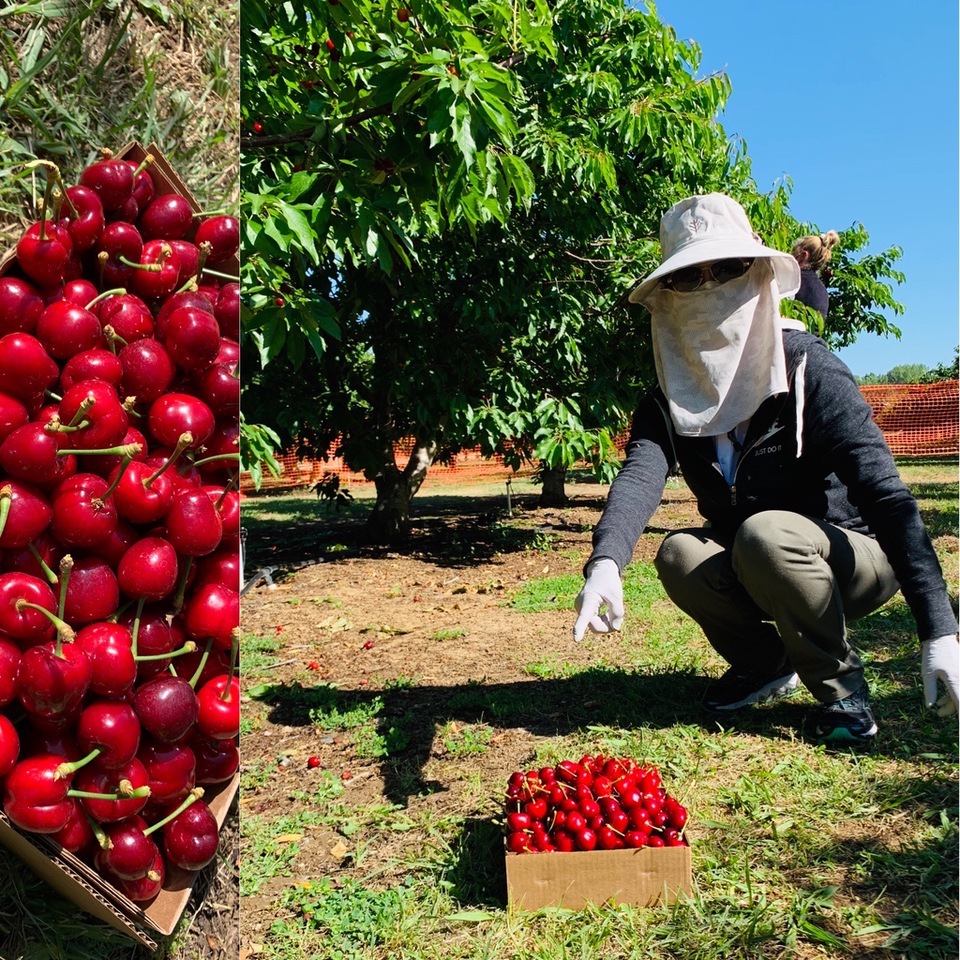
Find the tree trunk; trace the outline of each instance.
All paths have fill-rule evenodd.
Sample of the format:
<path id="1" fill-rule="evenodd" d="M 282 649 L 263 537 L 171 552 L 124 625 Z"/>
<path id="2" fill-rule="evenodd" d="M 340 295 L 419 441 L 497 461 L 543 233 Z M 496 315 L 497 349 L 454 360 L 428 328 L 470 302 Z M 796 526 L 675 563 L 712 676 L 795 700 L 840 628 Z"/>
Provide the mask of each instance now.
<path id="1" fill-rule="evenodd" d="M 437 442 L 418 442 L 402 472 L 393 460 L 391 450 L 391 459 L 374 478 L 377 499 L 366 524 L 367 533 L 371 541 L 378 544 L 391 545 L 402 542 L 408 535 L 410 524 L 410 503 L 422 484 L 437 452 Z"/>
<path id="2" fill-rule="evenodd" d="M 540 475 L 542 487 L 538 505 L 542 507 L 565 507 L 568 503 L 568 498 L 565 493 L 566 467 L 549 467 L 541 461 Z"/>

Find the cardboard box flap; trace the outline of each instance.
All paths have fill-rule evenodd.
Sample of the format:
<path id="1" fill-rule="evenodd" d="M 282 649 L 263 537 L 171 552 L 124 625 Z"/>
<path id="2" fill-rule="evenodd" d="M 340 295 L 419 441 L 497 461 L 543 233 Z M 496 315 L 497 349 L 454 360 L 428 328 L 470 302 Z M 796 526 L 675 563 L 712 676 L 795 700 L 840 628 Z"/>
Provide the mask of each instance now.
<path id="1" fill-rule="evenodd" d="M 156 949 L 157 943 L 114 907 L 107 898 L 88 883 L 66 858 L 79 863 L 56 843 L 45 836 L 20 832 L 0 811 L 0 843 L 21 859 L 31 870 L 63 896 L 89 914 L 111 925 L 150 949 Z"/>

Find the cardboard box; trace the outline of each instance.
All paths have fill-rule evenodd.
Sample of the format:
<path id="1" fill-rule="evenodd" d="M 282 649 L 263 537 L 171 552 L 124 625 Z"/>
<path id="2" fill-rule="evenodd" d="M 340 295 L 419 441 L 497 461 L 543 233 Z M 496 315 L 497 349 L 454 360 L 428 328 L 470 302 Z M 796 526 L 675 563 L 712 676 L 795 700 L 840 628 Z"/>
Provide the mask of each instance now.
<path id="1" fill-rule="evenodd" d="M 153 935 L 167 936 L 173 932 L 185 910 L 198 874 L 173 867 L 168 870 L 163 889 L 149 905 L 142 907 L 123 896 L 90 867 L 48 837 L 19 831 L 0 810 L 0 842 L 62 895 L 93 916 L 104 921 L 150 949 L 158 948 Z M 131 142 L 115 153 L 115 157 L 142 163 L 148 154 L 155 157 L 149 168 L 156 187 L 156 194 L 177 193 L 186 198 L 195 212 L 201 213 L 200 205 L 155 143 L 144 146 L 137 142 Z M 228 783 L 208 787 L 203 798 L 222 827 L 239 785 L 239 772 Z M 16 267 L 16 251 L 13 247 L 0 260 L 0 277 Z M 238 276 L 239 260 L 235 257 L 215 268 L 221 272 Z"/>
<path id="2" fill-rule="evenodd" d="M 59 893 L 93 916 L 106 922 L 150 949 L 158 948 L 153 934 L 168 936 L 173 932 L 185 910 L 195 882 L 200 873 L 169 867 L 162 890 L 153 901 L 143 907 L 125 897 L 92 868 L 45 835 L 24 832 L 13 826 L 7 817 L 0 811 L 0 843 L 20 858 L 30 869 L 47 882 Z M 239 785 L 238 773 L 228 783 L 205 788 L 204 802 L 208 804 L 219 826 L 223 825 Z"/>
<path id="3" fill-rule="evenodd" d="M 674 903 L 680 894 L 690 895 L 692 879 L 690 846 L 674 847 L 539 853 L 506 853 L 508 904 L 513 909 L 535 910 L 546 907 L 560 907 L 575 910 L 582 909 L 587 903 L 600 904 L 610 901 L 637 906 L 649 906 Z"/>

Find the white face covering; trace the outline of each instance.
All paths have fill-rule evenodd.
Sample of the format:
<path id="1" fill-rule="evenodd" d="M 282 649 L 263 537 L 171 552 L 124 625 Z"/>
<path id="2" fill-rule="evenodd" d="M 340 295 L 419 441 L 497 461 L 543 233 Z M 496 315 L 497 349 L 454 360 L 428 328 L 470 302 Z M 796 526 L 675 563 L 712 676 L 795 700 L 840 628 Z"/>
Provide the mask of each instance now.
<path id="1" fill-rule="evenodd" d="M 689 294 L 658 288 L 647 298 L 652 320 L 652 336 L 657 373 L 677 433 L 687 436 L 722 436 L 753 415 L 765 399 L 788 389 L 779 313 L 779 294 L 772 267 L 767 259 L 758 258 L 744 276 L 720 285 L 712 280 Z"/>

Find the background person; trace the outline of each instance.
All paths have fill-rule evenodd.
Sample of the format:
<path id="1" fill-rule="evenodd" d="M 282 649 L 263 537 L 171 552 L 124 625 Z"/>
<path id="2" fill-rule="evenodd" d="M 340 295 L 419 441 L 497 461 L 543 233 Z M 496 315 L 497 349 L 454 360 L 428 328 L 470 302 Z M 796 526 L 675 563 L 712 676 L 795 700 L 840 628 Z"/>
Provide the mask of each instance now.
<path id="1" fill-rule="evenodd" d="M 839 240 L 839 235 L 835 230 L 818 235 L 808 235 L 800 238 L 794 242 L 791 252 L 800 267 L 800 286 L 792 298 L 817 310 L 826 321 L 829 307 L 829 294 L 819 275 L 821 270 L 831 258 L 831 251 Z"/>
<path id="2" fill-rule="evenodd" d="M 901 589 L 918 625 L 926 701 L 944 714 L 957 711 L 960 658 L 956 620 L 937 559 L 914 500 L 900 478 L 890 451 L 848 368 L 799 322 L 780 318 L 779 301 L 797 292 L 801 271 L 794 257 L 762 245 L 739 204 L 721 193 L 687 198 L 664 213 L 659 230 L 664 261 L 629 296 L 649 308 L 658 385 L 641 400 L 634 417 L 626 458 L 595 530 L 583 588 L 577 598 L 574 636 L 620 629 L 624 615 L 621 574 L 662 495 L 668 473 L 678 464 L 707 524 L 667 535 L 654 562 L 667 595 L 699 624 L 730 669 L 706 688 L 705 707 L 723 712 L 791 693 L 800 679 L 819 702 L 805 723 L 813 739 L 868 741 L 878 732 L 860 659 L 848 640 L 846 623 L 874 611 Z M 938 680 L 946 690 L 938 702 Z"/>

